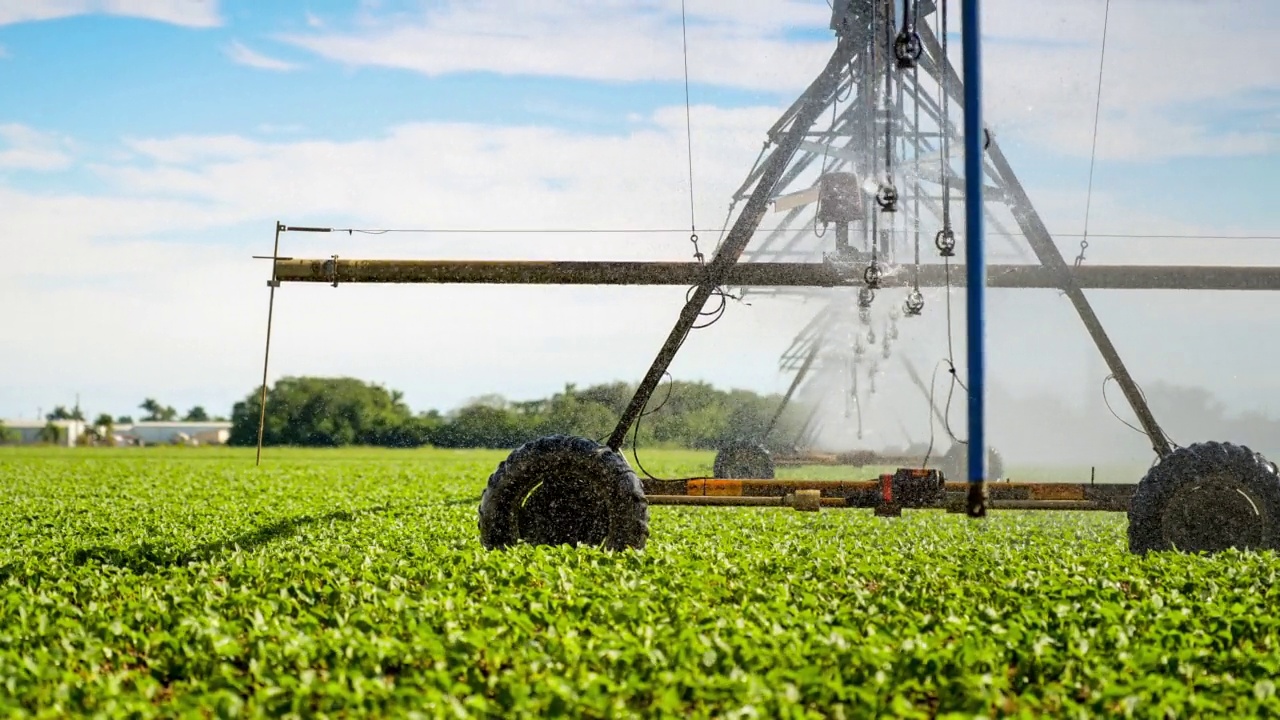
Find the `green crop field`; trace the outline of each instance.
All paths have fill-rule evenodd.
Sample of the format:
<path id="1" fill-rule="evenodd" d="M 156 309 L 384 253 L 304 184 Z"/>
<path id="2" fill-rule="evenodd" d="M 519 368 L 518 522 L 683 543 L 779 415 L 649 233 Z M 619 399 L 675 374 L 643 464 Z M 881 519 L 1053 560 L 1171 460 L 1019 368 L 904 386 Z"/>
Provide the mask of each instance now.
<path id="1" fill-rule="evenodd" d="M 934 716 L 1161 717 L 1280 715 L 1276 686 L 1280 670 L 1280 563 L 1274 553 L 1132 557 L 1125 548 L 1125 518 L 1119 514 L 995 512 L 983 522 L 926 510 L 891 520 L 851 509 L 805 513 L 779 508 L 652 508 L 652 537 L 644 553 L 537 547 L 486 553 L 477 541 L 476 506 L 483 483 L 503 452 L 268 450 L 263 469 L 254 469 L 252 450 L 0 450 L 0 456 L 0 704 L 7 715 L 134 717 L 377 716 L 460 717 L 930 717 Z M 710 454 L 650 451 L 641 458 L 654 473 L 706 472 Z"/>

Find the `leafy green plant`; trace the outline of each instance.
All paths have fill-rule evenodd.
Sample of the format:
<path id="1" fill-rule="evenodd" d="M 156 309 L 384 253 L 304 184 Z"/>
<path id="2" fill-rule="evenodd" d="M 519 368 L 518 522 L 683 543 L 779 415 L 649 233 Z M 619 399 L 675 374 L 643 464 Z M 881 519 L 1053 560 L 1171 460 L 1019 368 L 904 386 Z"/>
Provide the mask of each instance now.
<path id="1" fill-rule="evenodd" d="M 643 553 L 536 547 L 485 553 L 476 539 L 476 505 L 484 480 L 504 454 L 474 451 L 276 450 L 256 469 L 249 451 L 91 453 L 5 448 L 0 460 L 0 711 L 51 717 L 91 714 L 107 717 L 405 715 L 416 710 L 426 717 L 758 717 L 762 718 L 992 716 L 1101 717 L 1267 716 L 1280 712 L 1275 679 L 1280 673 L 1279 561 L 1273 553 L 1134 557 L 1125 550 L 1123 514 L 996 512 L 982 522 L 936 512 L 911 512 L 890 520 L 865 511 L 654 507 L 650 545 Z M 643 459 L 656 474 L 706 470 L 711 454 L 651 452 Z"/>

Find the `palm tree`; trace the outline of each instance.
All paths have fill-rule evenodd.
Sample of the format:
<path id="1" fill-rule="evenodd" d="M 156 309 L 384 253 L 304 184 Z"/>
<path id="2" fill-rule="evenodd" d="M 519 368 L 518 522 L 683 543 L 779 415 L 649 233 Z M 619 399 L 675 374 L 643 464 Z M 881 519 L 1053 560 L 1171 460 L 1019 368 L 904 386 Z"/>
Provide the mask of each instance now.
<path id="1" fill-rule="evenodd" d="M 94 420 L 92 432 L 109 445 L 114 445 L 114 421 L 111 415 L 106 413 L 102 413 Z"/>
<path id="2" fill-rule="evenodd" d="M 174 408 L 162 405 L 153 398 L 147 398 L 138 406 L 149 414 L 142 419 L 145 421 L 173 421 L 177 416 L 177 412 Z"/>

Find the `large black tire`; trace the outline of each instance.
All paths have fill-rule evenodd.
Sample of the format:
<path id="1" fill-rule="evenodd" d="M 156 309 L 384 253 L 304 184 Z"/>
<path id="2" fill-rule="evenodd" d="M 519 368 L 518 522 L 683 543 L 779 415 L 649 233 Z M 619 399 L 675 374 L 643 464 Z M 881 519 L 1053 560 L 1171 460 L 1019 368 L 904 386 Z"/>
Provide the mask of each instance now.
<path id="1" fill-rule="evenodd" d="M 1206 442 L 1175 450 L 1152 467 L 1140 482 L 1130 503 L 1128 535 L 1130 551 L 1141 555 L 1151 551 L 1175 550 L 1212 553 L 1227 549 L 1280 549 L 1280 476 L 1275 465 L 1247 447 L 1223 442 Z"/>
<path id="2" fill-rule="evenodd" d="M 713 468 L 714 477 L 721 479 L 773 479 L 775 475 L 775 466 L 771 453 L 764 445 L 747 440 L 739 440 L 722 447 L 717 453 Z"/>
<path id="3" fill-rule="evenodd" d="M 939 462 L 939 467 L 947 481 L 963 482 L 968 479 L 968 447 L 966 443 L 954 442 Z M 994 447 L 988 446 L 987 454 L 987 480 L 996 480 L 1005 478 L 1005 470 L 1001 454 Z"/>
<path id="4" fill-rule="evenodd" d="M 479 505 L 479 527 L 482 545 L 487 549 L 502 549 L 520 542 L 542 545 L 589 545 L 611 550 L 644 549 L 649 532 L 648 504 L 640 481 L 621 453 L 590 439 L 559 434 L 536 439 L 514 450 L 491 475 Z"/>

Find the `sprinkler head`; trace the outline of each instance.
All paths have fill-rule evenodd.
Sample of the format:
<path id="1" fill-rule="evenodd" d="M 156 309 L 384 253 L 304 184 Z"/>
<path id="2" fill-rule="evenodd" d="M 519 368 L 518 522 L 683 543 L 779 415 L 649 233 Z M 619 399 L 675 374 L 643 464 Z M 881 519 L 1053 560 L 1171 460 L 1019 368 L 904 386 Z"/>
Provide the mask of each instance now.
<path id="1" fill-rule="evenodd" d="M 908 294 L 904 306 L 904 310 L 908 316 L 919 316 L 923 310 L 924 304 L 924 298 L 921 292 L 917 289 L 913 289 Z"/>
<path id="2" fill-rule="evenodd" d="M 914 69 L 922 53 L 922 43 L 920 37 L 914 30 L 904 27 L 894 40 L 894 52 L 898 69 Z"/>
<path id="3" fill-rule="evenodd" d="M 869 310 L 873 301 L 874 301 L 875 295 L 873 288 L 869 287 L 864 287 L 859 289 L 858 298 L 858 305 L 860 309 Z"/>
<path id="4" fill-rule="evenodd" d="M 954 233 L 950 227 L 945 227 L 938 232 L 935 238 L 935 247 L 939 250 L 941 257 L 951 257 L 955 255 L 954 250 L 956 245 L 956 241 Z"/>
<path id="5" fill-rule="evenodd" d="M 883 275 L 883 271 L 879 263 L 874 258 L 864 270 L 863 277 L 868 288 L 873 289 L 878 289 L 880 285 Z"/>
<path id="6" fill-rule="evenodd" d="M 887 182 L 880 185 L 875 199 L 877 204 L 883 212 L 896 212 L 897 208 L 898 194 L 896 189 L 891 182 Z"/>

